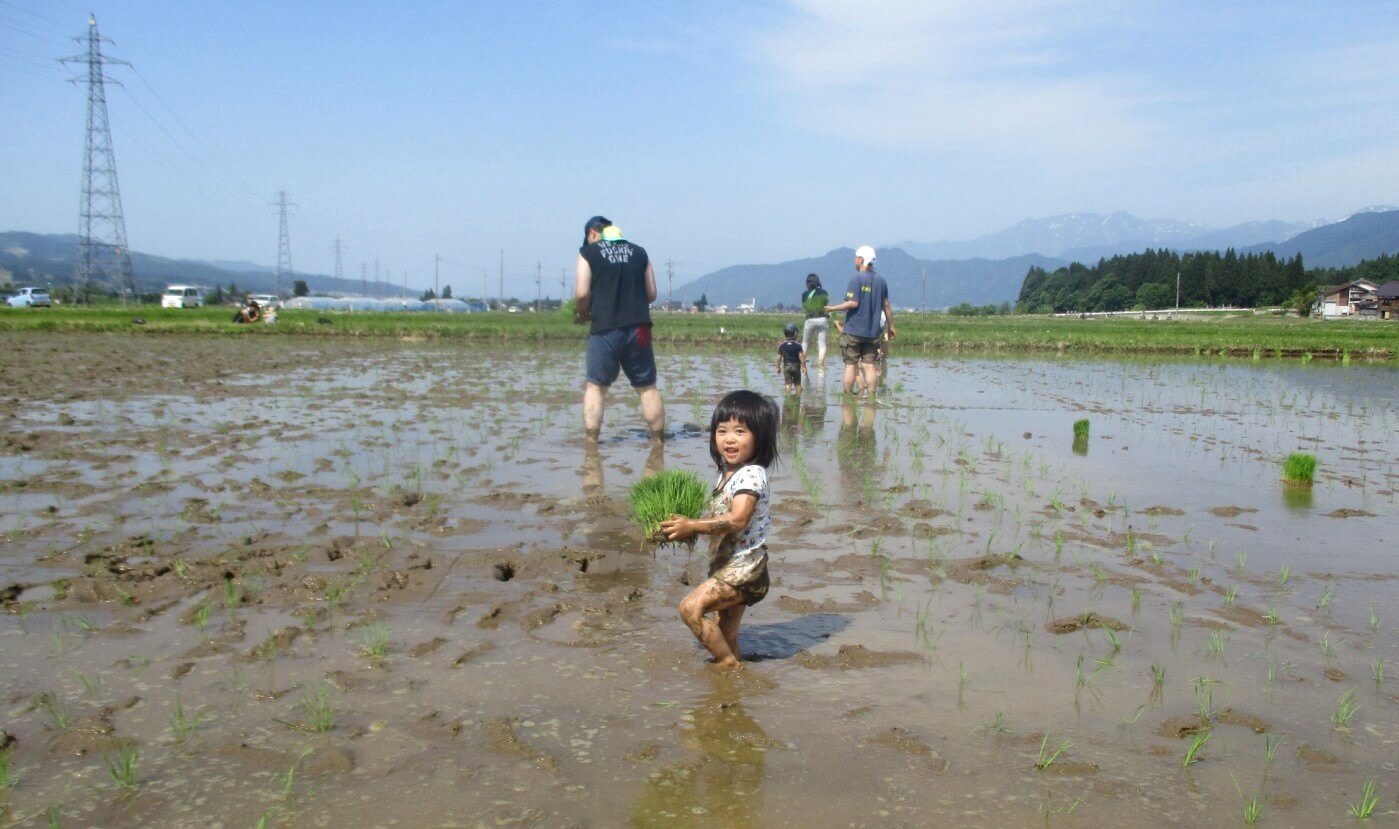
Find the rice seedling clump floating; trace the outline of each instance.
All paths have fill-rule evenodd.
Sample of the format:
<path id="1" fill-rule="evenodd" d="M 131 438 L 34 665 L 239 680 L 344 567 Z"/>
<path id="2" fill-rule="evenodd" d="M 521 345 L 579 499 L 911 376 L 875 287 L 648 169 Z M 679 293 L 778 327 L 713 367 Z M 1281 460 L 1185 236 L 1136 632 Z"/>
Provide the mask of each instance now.
<path id="1" fill-rule="evenodd" d="M 629 488 L 628 497 L 634 522 L 640 527 L 647 538 L 657 542 L 665 540 L 659 536 L 659 523 L 673 514 L 694 518 L 700 517 L 708 505 L 711 489 L 694 473 L 687 470 L 664 470 L 654 475 L 643 479 Z"/>
<path id="2" fill-rule="evenodd" d="M 1287 483 L 1299 486 L 1311 486 L 1313 481 L 1317 463 L 1316 457 L 1309 453 L 1295 452 L 1290 454 L 1283 464 L 1283 480 Z"/>

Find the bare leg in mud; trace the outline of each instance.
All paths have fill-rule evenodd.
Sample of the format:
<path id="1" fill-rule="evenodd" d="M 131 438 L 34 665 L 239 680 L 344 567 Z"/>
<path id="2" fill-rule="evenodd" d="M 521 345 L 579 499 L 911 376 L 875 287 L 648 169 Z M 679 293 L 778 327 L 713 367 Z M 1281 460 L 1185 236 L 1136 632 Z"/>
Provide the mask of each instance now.
<path id="1" fill-rule="evenodd" d="M 734 657 L 741 662 L 743 658 L 738 643 L 738 637 L 741 621 L 747 606 L 740 603 L 738 606 L 718 611 L 718 626 Z"/>
<path id="2" fill-rule="evenodd" d="M 735 668 L 740 666 L 736 648 L 739 622 L 744 608 L 742 597 L 736 589 L 714 579 L 707 579 L 682 600 L 678 609 L 682 619 L 696 637 L 713 656 L 717 665 L 722 668 Z M 731 631 L 724 629 L 721 623 L 731 618 L 732 645 L 729 636 Z M 719 624 L 707 616 L 711 612 L 717 612 L 720 620 Z"/>

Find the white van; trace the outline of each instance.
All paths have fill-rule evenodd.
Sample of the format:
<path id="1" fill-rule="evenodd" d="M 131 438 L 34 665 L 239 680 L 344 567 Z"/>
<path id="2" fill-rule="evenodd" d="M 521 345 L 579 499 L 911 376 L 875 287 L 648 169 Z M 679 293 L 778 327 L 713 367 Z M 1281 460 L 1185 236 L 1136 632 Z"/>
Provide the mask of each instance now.
<path id="1" fill-rule="evenodd" d="M 204 301 L 200 289 L 194 286 L 178 285 L 170 285 L 165 289 L 161 299 L 161 308 L 188 308 L 203 307 Z"/>

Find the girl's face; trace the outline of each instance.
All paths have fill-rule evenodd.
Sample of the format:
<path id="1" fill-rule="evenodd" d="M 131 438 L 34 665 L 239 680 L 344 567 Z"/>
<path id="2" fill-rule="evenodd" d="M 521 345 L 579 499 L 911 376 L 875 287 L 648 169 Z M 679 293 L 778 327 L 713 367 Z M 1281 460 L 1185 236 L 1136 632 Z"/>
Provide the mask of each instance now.
<path id="1" fill-rule="evenodd" d="M 733 468 L 749 462 L 755 455 L 755 438 L 749 427 L 734 418 L 717 424 L 714 436 L 714 445 L 727 467 Z"/>

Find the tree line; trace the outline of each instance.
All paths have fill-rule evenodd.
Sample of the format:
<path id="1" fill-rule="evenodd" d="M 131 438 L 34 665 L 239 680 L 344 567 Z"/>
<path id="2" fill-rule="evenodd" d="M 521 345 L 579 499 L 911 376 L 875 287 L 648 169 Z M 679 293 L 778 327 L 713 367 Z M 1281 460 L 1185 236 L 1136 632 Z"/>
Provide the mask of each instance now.
<path id="1" fill-rule="evenodd" d="M 1300 253 L 1291 259 L 1280 259 L 1270 252 L 1242 255 L 1231 249 L 1221 253 L 1214 251 L 1181 254 L 1164 248 L 1101 259 L 1093 267 L 1077 263 L 1050 272 L 1038 266 L 1029 269 L 1016 304 L 1017 313 L 1051 313 L 1165 309 L 1177 306 L 1177 283 L 1180 307 L 1303 305 L 1309 307 L 1319 284 L 1333 284 L 1337 277 L 1333 270 L 1306 270 Z"/>

